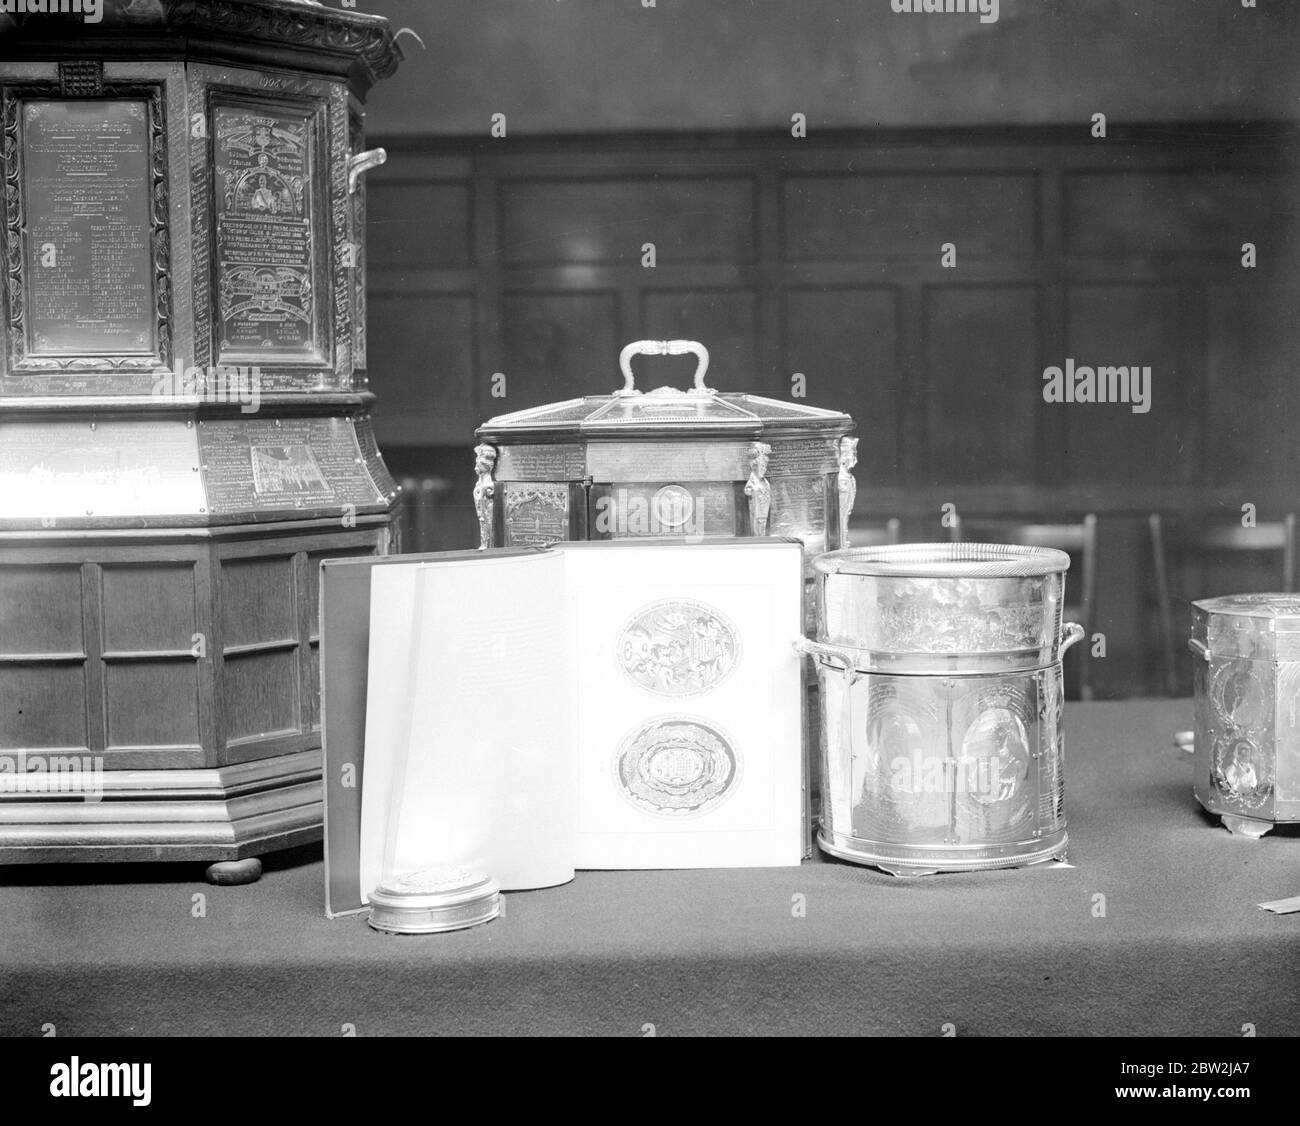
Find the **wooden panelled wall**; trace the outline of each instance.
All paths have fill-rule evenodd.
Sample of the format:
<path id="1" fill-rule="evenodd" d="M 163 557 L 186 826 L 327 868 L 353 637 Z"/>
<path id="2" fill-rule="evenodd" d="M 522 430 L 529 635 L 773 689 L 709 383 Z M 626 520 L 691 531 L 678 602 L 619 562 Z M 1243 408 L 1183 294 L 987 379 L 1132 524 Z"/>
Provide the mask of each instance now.
<path id="1" fill-rule="evenodd" d="M 1022 514 L 1062 518 L 1095 510 L 1102 518 L 1101 626 L 1108 635 L 1108 661 L 1095 663 L 1100 695 L 1155 686 L 1143 519 L 1148 511 L 1257 507 L 1261 521 L 1295 507 L 1294 429 L 1296 143 L 1293 131 L 1281 126 L 1116 129 L 1099 141 L 1085 128 L 834 134 L 802 140 L 717 135 L 521 141 L 391 141 L 389 166 L 369 179 L 370 368 L 381 446 L 397 472 L 438 472 L 452 480 L 444 547 L 471 544 L 475 526 L 468 504 L 473 427 L 492 414 L 618 387 L 617 351 L 629 339 L 686 337 L 704 340 L 713 355 L 710 385 L 789 397 L 795 372 L 805 376 L 808 402 L 849 411 L 860 424 L 859 513 L 904 517 L 913 538 L 935 538 L 943 504 L 967 516 Z M 1125 405 L 1044 403 L 1043 368 L 1071 359 L 1086 365 L 1150 365 L 1151 411 L 1138 414 Z M 648 385 L 689 380 L 690 358 L 641 361 Z M 1257 268 L 1242 267 L 1245 242 L 1256 245 Z M 493 397 L 493 374 L 504 374 L 505 398 Z"/>

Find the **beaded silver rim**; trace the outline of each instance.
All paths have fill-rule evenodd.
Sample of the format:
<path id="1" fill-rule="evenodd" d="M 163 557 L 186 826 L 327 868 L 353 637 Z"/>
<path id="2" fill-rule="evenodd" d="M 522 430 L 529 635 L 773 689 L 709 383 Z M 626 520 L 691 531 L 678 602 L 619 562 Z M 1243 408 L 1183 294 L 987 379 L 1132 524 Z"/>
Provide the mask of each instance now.
<path id="1" fill-rule="evenodd" d="M 1066 572 L 1070 564 L 1068 553 L 1055 549 L 1012 545 L 958 542 L 950 543 L 906 544 L 842 549 L 824 554 L 814 559 L 814 566 L 820 573 L 831 574 L 927 578 L 972 578 L 983 579 L 1037 577 Z"/>

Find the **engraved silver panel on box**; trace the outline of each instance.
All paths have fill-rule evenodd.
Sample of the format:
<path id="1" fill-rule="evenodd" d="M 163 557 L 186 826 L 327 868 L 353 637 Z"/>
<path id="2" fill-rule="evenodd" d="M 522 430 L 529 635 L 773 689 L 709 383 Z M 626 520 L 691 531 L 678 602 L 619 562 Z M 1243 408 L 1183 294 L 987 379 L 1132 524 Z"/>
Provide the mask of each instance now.
<path id="1" fill-rule="evenodd" d="M 567 484 L 548 483 L 506 482 L 501 485 L 504 497 L 506 547 L 546 546 L 569 539 L 569 490 Z"/>
<path id="2" fill-rule="evenodd" d="M 500 450 L 495 476 L 498 481 L 568 481 L 579 480 L 585 476 L 586 468 L 583 446 L 575 444 L 530 444 L 515 446 L 503 445 Z"/>
<path id="3" fill-rule="evenodd" d="M 769 533 L 773 535 L 790 536 L 801 540 L 810 555 L 821 554 L 828 546 L 827 478 L 821 476 L 772 477 L 772 504 Z"/>
<path id="4" fill-rule="evenodd" d="M 734 484 L 688 481 L 663 485 L 657 483 L 600 485 L 591 489 L 590 539 L 615 539 L 669 535 L 733 536 L 738 534 L 739 517 Z"/>
<path id="5" fill-rule="evenodd" d="M 746 464 L 747 444 L 700 440 L 694 442 L 594 443 L 588 449 L 588 469 L 591 479 L 597 483 L 657 483 L 673 481 L 714 481 L 743 480 L 748 471 Z"/>

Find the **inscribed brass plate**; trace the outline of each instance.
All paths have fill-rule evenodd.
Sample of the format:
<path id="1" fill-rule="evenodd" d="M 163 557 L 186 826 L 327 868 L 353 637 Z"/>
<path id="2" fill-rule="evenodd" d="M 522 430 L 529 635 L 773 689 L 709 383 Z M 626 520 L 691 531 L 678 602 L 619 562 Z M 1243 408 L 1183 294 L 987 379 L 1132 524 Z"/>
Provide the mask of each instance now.
<path id="1" fill-rule="evenodd" d="M 582 446 L 574 444 L 548 444 L 508 445 L 504 444 L 499 447 L 499 456 L 495 476 L 498 481 L 553 481 L 580 480 L 585 474 L 585 460 Z"/>
<path id="2" fill-rule="evenodd" d="M 569 539 L 569 522 L 568 485 L 553 483 L 503 483 L 505 543 L 507 547 L 546 546 Z"/>
<path id="3" fill-rule="evenodd" d="M 152 354 L 157 347 L 151 260 L 150 175 L 148 156 L 148 103 L 142 99 L 30 101 L 23 103 L 23 196 L 26 208 L 25 275 L 27 350 L 34 356 Z"/>
<path id="4" fill-rule="evenodd" d="M 768 472 L 768 476 L 805 475 L 821 475 L 835 472 L 838 468 L 838 439 L 819 439 L 773 440 Z"/>
<path id="5" fill-rule="evenodd" d="M 318 304 L 326 295 L 316 293 L 316 240 L 313 225 L 313 164 L 317 142 L 313 113 L 268 106 L 218 105 L 213 111 L 218 323 L 218 351 L 220 363 L 240 359 L 298 363 L 320 361 L 324 351 L 318 328 Z"/>
<path id="6" fill-rule="evenodd" d="M 180 420 L 151 421 L 99 421 L 93 427 L 87 422 L 32 422 L 0 424 L 0 518 L 49 521 L 50 528 L 68 521 L 136 516 L 194 515 L 203 514 L 205 502 L 200 472 L 197 432 Z"/>
<path id="7" fill-rule="evenodd" d="M 310 510 L 370 506 L 385 500 L 371 479 L 351 425 L 342 418 L 208 421 L 199 426 L 203 472 L 212 511 L 218 513 Z"/>

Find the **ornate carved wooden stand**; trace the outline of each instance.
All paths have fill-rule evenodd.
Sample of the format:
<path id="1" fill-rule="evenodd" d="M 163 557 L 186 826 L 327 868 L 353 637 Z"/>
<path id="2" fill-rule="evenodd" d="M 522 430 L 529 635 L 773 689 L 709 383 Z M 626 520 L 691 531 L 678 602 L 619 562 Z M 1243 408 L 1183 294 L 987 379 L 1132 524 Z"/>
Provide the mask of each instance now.
<path id="1" fill-rule="evenodd" d="M 374 441 L 366 376 L 363 172 L 384 158 L 363 148 L 361 102 L 373 82 L 395 71 L 401 55 L 385 19 L 298 0 L 106 0 L 99 24 L 75 15 L 0 16 L 0 121 L 3 127 L 3 346 L 0 350 L 0 863 L 153 860 L 210 861 L 215 882 L 247 882 L 261 874 L 255 855 L 319 839 L 322 819 L 317 652 L 317 571 L 321 558 L 392 550 L 391 509 L 397 491 Z"/>

